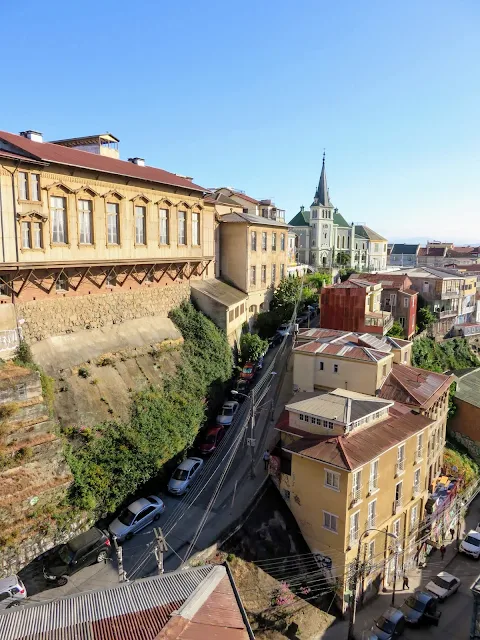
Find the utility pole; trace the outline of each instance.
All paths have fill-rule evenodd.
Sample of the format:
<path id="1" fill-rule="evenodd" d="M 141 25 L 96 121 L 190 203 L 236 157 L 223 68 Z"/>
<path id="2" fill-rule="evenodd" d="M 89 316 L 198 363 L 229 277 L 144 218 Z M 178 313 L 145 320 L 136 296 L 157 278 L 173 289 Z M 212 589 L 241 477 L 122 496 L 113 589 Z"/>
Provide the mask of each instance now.
<path id="1" fill-rule="evenodd" d="M 156 538 L 155 557 L 156 557 L 158 574 L 160 575 L 164 573 L 164 562 L 163 553 L 167 551 L 168 549 L 163 533 L 161 528 L 155 528 L 154 533 Z"/>
<path id="2" fill-rule="evenodd" d="M 254 458 L 255 450 L 255 441 L 254 437 L 255 419 L 255 391 L 252 387 L 251 396 L 251 404 L 250 427 L 250 437 L 251 459 L 251 479 L 255 478 L 255 462 Z"/>
<path id="3" fill-rule="evenodd" d="M 397 579 L 398 559 L 398 549 L 395 549 L 394 568 L 393 584 L 392 593 L 391 604 L 393 607 L 395 602 L 396 584 Z"/>
<path id="4" fill-rule="evenodd" d="M 119 579 L 119 582 L 126 582 L 128 581 L 126 573 L 123 566 L 123 551 L 122 547 L 118 543 L 117 538 L 113 535 L 113 542 L 117 558 Z"/>

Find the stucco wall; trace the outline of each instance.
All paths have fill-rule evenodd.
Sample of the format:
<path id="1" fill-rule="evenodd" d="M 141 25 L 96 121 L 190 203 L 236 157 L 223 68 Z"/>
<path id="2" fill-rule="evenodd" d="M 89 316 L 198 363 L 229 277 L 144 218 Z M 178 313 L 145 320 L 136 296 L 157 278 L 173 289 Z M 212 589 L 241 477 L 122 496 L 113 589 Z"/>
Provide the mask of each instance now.
<path id="1" fill-rule="evenodd" d="M 24 319 L 22 326 L 23 335 L 27 342 L 35 342 L 51 336 L 65 334 L 87 329 L 92 329 L 120 323 L 128 320 L 156 315 L 165 317 L 173 309 L 190 297 L 190 284 L 180 283 L 161 288 L 157 287 L 135 291 L 118 293 L 114 292 L 89 296 L 69 297 L 20 303 L 16 304 L 18 320 Z"/>
<path id="2" fill-rule="evenodd" d="M 480 453 L 480 408 L 473 405 L 458 398 L 455 398 L 456 411 L 453 417 L 449 421 L 448 425 L 449 429 L 473 441 Z"/>

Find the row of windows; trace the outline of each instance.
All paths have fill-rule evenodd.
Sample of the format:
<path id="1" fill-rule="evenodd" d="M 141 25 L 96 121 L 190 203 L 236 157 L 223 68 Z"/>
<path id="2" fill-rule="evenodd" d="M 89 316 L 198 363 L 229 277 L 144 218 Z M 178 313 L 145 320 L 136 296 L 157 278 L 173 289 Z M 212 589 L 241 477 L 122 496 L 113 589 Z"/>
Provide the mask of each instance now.
<path id="1" fill-rule="evenodd" d="M 257 248 L 257 232 L 252 230 L 251 235 L 251 250 L 256 252 Z M 262 232 L 261 237 L 261 248 L 264 252 L 267 250 L 268 238 L 267 232 Z M 271 243 L 271 247 L 272 251 L 276 251 L 277 247 L 277 233 L 272 231 Z M 285 234 L 281 232 L 280 237 L 280 251 L 285 251 Z"/>
<path id="2" fill-rule="evenodd" d="M 244 313 L 245 309 L 245 305 L 246 304 L 242 303 L 239 305 L 234 309 L 229 310 L 229 322 L 233 322 L 233 320 L 237 318 Z"/>
<path id="3" fill-rule="evenodd" d="M 299 418 L 301 421 L 310 422 L 317 425 L 322 426 L 325 428 L 332 429 L 334 428 L 334 423 L 330 421 L 300 413 Z"/>
<path id="4" fill-rule="evenodd" d="M 360 512 L 358 511 L 350 516 L 349 529 L 349 536 L 350 546 L 358 542 L 360 533 Z M 376 520 L 377 511 L 375 498 L 368 505 L 368 511 L 366 528 L 375 528 L 377 523 Z M 409 532 L 410 534 L 415 531 L 419 521 L 419 505 L 417 504 L 410 508 L 410 525 Z M 324 527 L 333 531 L 337 532 L 337 528 L 333 529 L 326 525 L 325 523 L 330 524 L 332 523 L 332 515 L 335 520 L 335 528 L 338 524 L 338 517 L 333 514 L 328 514 L 329 518 L 325 519 L 325 515 L 324 518 Z M 401 520 L 400 518 L 393 522 L 392 531 L 400 538 L 400 528 Z"/>
<path id="5" fill-rule="evenodd" d="M 53 244 L 67 244 L 69 235 L 67 219 L 67 202 L 65 197 L 51 196 L 50 201 L 51 240 Z M 94 242 L 93 201 L 79 198 L 77 207 L 79 235 L 79 244 L 91 246 Z M 21 222 L 21 230 L 22 248 L 27 249 L 43 249 L 43 221 L 32 219 Z M 114 202 L 106 202 L 106 211 L 107 243 L 113 245 L 120 245 L 120 211 L 119 204 Z M 135 205 L 134 210 L 135 232 L 135 244 L 143 245 L 147 243 L 147 207 Z M 159 244 L 164 245 L 170 244 L 170 210 L 161 208 L 159 212 Z M 177 245 L 187 245 L 187 211 L 177 211 Z M 195 246 L 200 245 L 200 214 L 196 212 L 191 212 L 191 244 Z"/>
<path id="6" fill-rule="evenodd" d="M 257 279 L 257 270 L 256 266 L 250 266 L 250 285 L 256 285 Z M 266 285 L 267 279 L 267 266 L 262 264 L 261 269 L 261 283 Z M 271 279 L 272 283 L 275 283 L 277 278 L 277 265 L 272 263 L 271 270 Z M 285 277 L 285 264 L 281 264 L 279 270 L 280 278 L 282 281 Z"/>
<path id="7" fill-rule="evenodd" d="M 18 179 L 19 199 L 25 201 L 33 201 L 38 202 L 41 200 L 40 191 L 40 174 L 24 172 L 18 172 Z"/>

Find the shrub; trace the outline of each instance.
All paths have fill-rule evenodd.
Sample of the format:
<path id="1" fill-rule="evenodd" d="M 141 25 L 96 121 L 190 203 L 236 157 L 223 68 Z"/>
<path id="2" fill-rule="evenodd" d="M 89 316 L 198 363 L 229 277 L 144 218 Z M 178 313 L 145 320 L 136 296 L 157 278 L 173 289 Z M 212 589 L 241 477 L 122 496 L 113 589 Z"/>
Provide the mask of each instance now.
<path id="1" fill-rule="evenodd" d="M 14 363 L 21 365 L 25 365 L 34 364 L 33 357 L 31 350 L 29 346 L 26 341 L 22 339 L 19 344 L 16 350 L 14 357 Z"/>
<path id="2" fill-rule="evenodd" d="M 47 408 L 50 415 L 53 415 L 54 401 L 54 396 L 55 382 L 53 378 L 47 375 L 40 369 L 40 376 L 42 391 L 42 395 Z"/>
<path id="3" fill-rule="evenodd" d="M 18 409 L 18 404 L 14 402 L 7 402 L 7 403 L 0 405 L 0 422 L 8 419 L 14 415 Z"/>
<path id="4" fill-rule="evenodd" d="M 87 378 L 91 375 L 90 374 L 89 370 L 85 367 L 79 367 L 78 371 L 78 375 L 83 378 Z"/>
<path id="5" fill-rule="evenodd" d="M 422 331 L 426 329 L 437 321 L 436 317 L 427 306 L 425 306 L 418 309 L 417 315 L 417 319 L 419 330 Z"/>
<path id="6" fill-rule="evenodd" d="M 317 291 L 321 289 L 325 284 L 332 284 L 332 278 L 331 274 L 327 273 L 320 272 L 316 272 L 305 277 L 305 281 L 307 284 L 309 286 L 316 289 Z"/>
<path id="7" fill-rule="evenodd" d="M 412 365 L 421 368 L 442 373 L 448 370 L 462 369 L 480 366 L 480 361 L 474 353 L 472 352 L 468 343 L 464 338 L 456 338 L 439 343 L 429 338 L 423 338 L 414 340 L 412 350 Z"/>
<path id="8" fill-rule="evenodd" d="M 388 336 L 395 337 L 403 338 L 404 336 L 404 330 L 400 323 L 397 321 L 395 321 L 390 329 L 387 334 Z"/>
<path id="9" fill-rule="evenodd" d="M 273 336 L 278 328 L 283 323 L 283 315 L 277 311 L 270 311 L 268 312 L 259 313 L 255 322 L 255 327 L 258 332 L 258 335 L 263 339 L 265 339 Z"/>
<path id="10" fill-rule="evenodd" d="M 250 361 L 257 362 L 261 356 L 266 350 L 268 346 L 268 340 L 263 340 L 256 334 L 243 334 L 240 339 L 240 347 L 241 359 L 243 363 Z"/>
<path id="11" fill-rule="evenodd" d="M 113 366 L 114 364 L 114 359 L 113 359 L 109 357 L 102 357 L 97 361 L 97 365 L 102 367 L 107 366 Z"/>

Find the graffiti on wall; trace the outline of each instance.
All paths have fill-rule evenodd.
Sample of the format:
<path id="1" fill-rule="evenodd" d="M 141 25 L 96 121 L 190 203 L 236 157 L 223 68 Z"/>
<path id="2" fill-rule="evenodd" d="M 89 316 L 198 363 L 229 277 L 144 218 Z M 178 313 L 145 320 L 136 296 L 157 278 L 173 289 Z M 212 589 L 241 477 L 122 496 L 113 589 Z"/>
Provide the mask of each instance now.
<path id="1" fill-rule="evenodd" d="M 18 331 L 15 329 L 0 331 L 0 352 L 10 351 L 17 348 L 19 343 L 19 338 Z"/>

